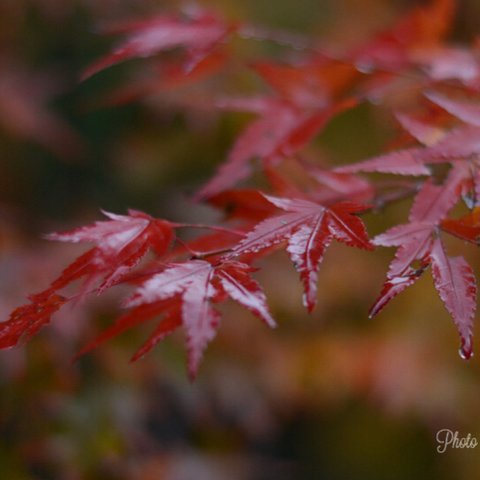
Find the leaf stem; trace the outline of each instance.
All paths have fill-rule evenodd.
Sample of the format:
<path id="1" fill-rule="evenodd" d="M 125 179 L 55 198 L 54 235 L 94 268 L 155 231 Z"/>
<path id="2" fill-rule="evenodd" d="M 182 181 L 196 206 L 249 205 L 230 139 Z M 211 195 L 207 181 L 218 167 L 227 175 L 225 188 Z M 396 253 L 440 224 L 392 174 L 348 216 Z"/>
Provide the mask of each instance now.
<path id="1" fill-rule="evenodd" d="M 232 248 L 230 247 L 221 248 L 203 252 L 191 249 L 189 245 L 180 238 L 176 238 L 176 241 L 182 246 L 189 252 L 191 256 L 190 260 L 208 258 L 206 257 L 218 255 L 232 251 Z"/>
<path id="2" fill-rule="evenodd" d="M 175 223 L 174 226 L 176 228 L 190 228 L 207 229 L 220 232 L 233 234 L 241 237 L 245 236 L 245 232 L 241 232 L 241 231 L 224 227 L 210 225 L 202 224 Z"/>

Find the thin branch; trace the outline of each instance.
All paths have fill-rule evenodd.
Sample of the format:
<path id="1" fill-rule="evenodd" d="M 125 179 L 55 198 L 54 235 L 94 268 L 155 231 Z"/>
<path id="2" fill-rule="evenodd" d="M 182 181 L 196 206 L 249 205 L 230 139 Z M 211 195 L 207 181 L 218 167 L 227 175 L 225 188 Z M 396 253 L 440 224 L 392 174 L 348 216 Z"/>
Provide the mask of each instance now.
<path id="1" fill-rule="evenodd" d="M 225 227 L 216 226 L 212 225 L 200 224 L 176 223 L 175 223 L 174 226 L 176 228 L 190 228 L 207 229 L 220 232 L 233 234 L 241 237 L 245 236 L 245 232 L 243 232 Z"/>

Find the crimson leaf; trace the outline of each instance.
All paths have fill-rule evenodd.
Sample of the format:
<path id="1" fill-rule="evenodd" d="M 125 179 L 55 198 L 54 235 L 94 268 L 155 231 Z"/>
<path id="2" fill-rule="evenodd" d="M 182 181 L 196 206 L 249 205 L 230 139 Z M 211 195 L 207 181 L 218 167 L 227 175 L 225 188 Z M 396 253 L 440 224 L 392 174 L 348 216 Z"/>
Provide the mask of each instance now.
<path id="1" fill-rule="evenodd" d="M 266 298 L 259 284 L 250 277 L 251 267 L 239 262 L 227 260 L 215 265 L 203 260 L 191 260 L 183 263 L 171 264 L 166 270 L 153 276 L 142 285 L 126 303 L 127 306 L 137 307 L 173 298 L 181 298 L 181 315 L 182 323 L 187 335 L 189 376 L 195 377 L 204 351 L 207 345 L 214 337 L 219 324 L 220 315 L 212 306 L 212 302 L 221 301 L 228 296 L 248 309 L 271 327 L 276 325 L 269 312 L 266 302 Z"/>
<path id="2" fill-rule="evenodd" d="M 436 289 L 455 323 L 461 338 L 461 354 L 465 359 L 469 359 L 472 354 L 472 337 L 473 319 L 476 308 L 476 285 L 473 270 L 463 257 L 450 257 L 446 255 L 442 242 L 438 238 L 434 243 L 430 253 L 430 257 L 432 264 L 432 273 Z"/>
<path id="3" fill-rule="evenodd" d="M 191 69 L 200 61 L 210 54 L 214 48 L 218 44 L 229 34 L 237 28 L 236 24 L 226 22 L 209 13 L 202 12 L 193 15 L 188 18 L 184 18 L 172 16 L 160 16 L 155 18 L 130 22 L 111 28 L 109 33 L 122 33 L 127 34 L 127 39 L 116 48 L 113 52 L 98 60 L 86 69 L 83 75 L 83 80 L 104 69 L 123 61 L 137 57 L 146 57 L 154 55 L 162 51 L 180 47 L 187 49 L 188 55 L 187 69 Z"/>
<path id="4" fill-rule="evenodd" d="M 111 220 L 98 222 L 91 225 L 60 233 L 54 233 L 47 236 L 48 239 L 75 243 L 80 242 L 94 242 L 97 246 L 81 256 L 63 271 L 62 275 L 51 284 L 53 288 L 58 289 L 86 275 L 84 291 L 95 283 L 98 278 L 103 277 L 101 284 L 97 287 L 99 293 L 122 280 L 131 269 L 136 266 L 151 247 L 160 256 L 165 254 L 173 239 L 173 225 L 165 220 L 159 220 L 141 212 L 129 209 L 128 215 L 118 215 L 107 212 L 103 213 Z"/>
<path id="5" fill-rule="evenodd" d="M 304 303 L 309 311 L 313 310 L 316 302 L 316 291 L 318 267 L 323 257 L 324 252 L 333 239 L 358 248 L 373 249 L 366 232 L 363 222 L 353 214 L 365 210 L 365 206 L 350 202 L 341 202 L 330 207 L 326 207 L 308 200 L 273 197 L 265 195 L 267 199 L 277 207 L 288 212 L 284 214 L 271 217 L 258 224 L 233 250 L 233 255 L 241 255 L 252 252 L 257 252 L 284 241 L 288 241 L 287 251 L 301 277 L 305 291 Z"/>

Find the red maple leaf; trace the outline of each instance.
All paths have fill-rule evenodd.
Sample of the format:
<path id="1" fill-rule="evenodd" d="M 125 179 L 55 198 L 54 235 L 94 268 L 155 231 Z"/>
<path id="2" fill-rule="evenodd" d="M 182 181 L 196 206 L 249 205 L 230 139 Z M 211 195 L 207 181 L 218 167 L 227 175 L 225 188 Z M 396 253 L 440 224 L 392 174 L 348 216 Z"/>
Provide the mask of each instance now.
<path id="1" fill-rule="evenodd" d="M 233 255 L 237 256 L 252 252 L 258 252 L 284 241 L 288 242 L 287 250 L 293 263 L 300 274 L 305 290 L 304 304 L 309 311 L 313 310 L 316 302 L 317 274 L 319 265 L 326 249 L 333 239 L 358 248 L 374 249 L 369 240 L 363 222 L 354 214 L 365 210 L 365 206 L 351 202 L 341 202 L 330 207 L 326 207 L 308 200 L 300 199 L 281 198 L 264 195 L 270 202 L 288 213 L 271 217 L 258 224 L 233 250 Z"/>
<path id="2" fill-rule="evenodd" d="M 207 184 L 196 195 L 196 199 L 207 198 L 232 187 L 235 183 L 248 177 L 251 171 L 250 161 L 255 158 L 260 160 L 265 167 L 277 163 L 280 159 L 294 155 L 304 147 L 327 124 L 330 119 L 339 113 L 356 105 L 356 99 L 347 99 L 332 106 L 311 110 L 306 110 L 283 100 L 273 99 L 267 99 L 261 103 L 256 100 L 255 105 L 260 114 L 240 135 L 237 139 L 225 162 L 220 166 L 217 172 Z"/>
<path id="3" fill-rule="evenodd" d="M 103 105 L 118 105 L 130 103 L 144 97 L 147 97 L 154 94 L 167 94 L 173 91 L 191 84 L 197 84 L 219 71 L 226 63 L 228 59 L 228 55 L 222 51 L 215 51 L 199 61 L 189 69 L 185 69 L 184 62 L 178 61 L 163 61 L 152 70 L 146 78 L 145 71 L 131 80 L 128 85 L 120 87 L 109 94 L 103 99 L 98 102 Z"/>
<path id="4" fill-rule="evenodd" d="M 443 245 L 438 237 L 440 225 L 449 211 L 455 204 L 460 196 L 462 184 L 468 179 L 468 172 L 461 163 L 452 170 L 443 185 L 434 185 L 431 181 L 425 182 L 416 197 L 410 213 L 408 224 L 397 226 L 374 238 L 373 242 L 377 245 L 398 247 L 394 260 L 391 262 L 385 283 L 379 296 L 370 310 L 370 317 L 375 316 L 386 306 L 388 302 L 415 282 L 430 265 L 436 289 L 455 323 L 461 337 L 461 345 L 462 356 L 470 358 L 472 351 L 472 321 L 475 309 L 476 286 L 472 269 L 462 257 L 451 258 L 446 255 Z M 415 262 L 420 262 L 416 267 Z"/>
<path id="5" fill-rule="evenodd" d="M 475 277 L 472 269 L 463 257 L 449 257 L 446 253 L 443 245 L 440 239 L 436 239 L 433 243 L 430 254 L 430 259 L 432 267 L 432 274 L 435 286 L 448 311 L 452 317 L 456 325 L 461 338 L 461 354 L 465 359 L 469 359 L 473 353 L 472 339 L 473 319 L 476 308 L 476 288 Z"/>
<path id="6" fill-rule="evenodd" d="M 182 17 L 172 16 L 163 16 L 142 20 L 128 22 L 111 27 L 105 32 L 112 34 L 127 34 L 127 39 L 109 54 L 96 61 L 84 71 L 83 80 L 104 69 L 123 61 L 137 57 L 147 57 L 155 55 L 162 51 L 180 47 L 186 49 L 187 59 L 185 69 L 189 70 L 210 54 L 227 36 L 238 28 L 237 24 L 226 22 L 214 15 L 206 12 L 195 12 L 191 15 Z"/>
<path id="7" fill-rule="evenodd" d="M 478 169 L 479 165 L 478 155 L 480 155 L 480 127 L 469 125 L 464 125 L 446 131 L 438 127 L 419 122 L 412 118 L 402 115 L 396 115 L 402 126 L 414 137 L 425 145 L 424 147 L 415 147 L 398 150 L 388 153 L 353 164 L 335 168 L 335 171 L 341 173 L 371 172 L 388 173 L 403 175 L 431 175 L 430 164 L 448 163 L 455 164 L 461 160 L 468 168 Z M 480 180 L 475 178 L 476 183 Z"/>
<path id="8" fill-rule="evenodd" d="M 186 331 L 189 357 L 189 373 L 192 378 L 196 375 L 203 353 L 208 343 L 215 337 L 221 315 L 213 308 L 212 303 L 222 301 L 229 297 L 248 309 L 272 328 L 275 323 L 269 312 L 266 302 L 266 298 L 260 286 L 249 274 L 255 270 L 246 264 L 231 260 L 226 260 L 215 264 L 202 260 L 191 260 L 186 262 L 169 265 L 164 271 L 154 275 L 146 281 L 126 303 L 126 306 L 138 307 L 150 304 L 154 305 L 169 299 L 181 299 L 181 308 L 176 311 L 176 321 L 169 319 L 169 325 L 175 326 L 181 323 Z M 155 339 L 158 332 L 154 333 Z M 145 348 L 150 348 L 148 343 Z M 165 334 L 161 329 L 161 335 Z"/>
<path id="9" fill-rule="evenodd" d="M 49 288 L 42 292 L 29 297 L 30 303 L 17 308 L 5 322 L 0 323 L 0 348 L 15 345 L 22 337 L 29 338 L 50 321 L 51 316 L 67 302 L 73 299 L 64 297 L 55 293 L 82 277 L 86 277 L 82 286 L 82 295 L 86 294 L 99 280 L 100 284 L 92 289 L 99 293 L 123 280 L 128 273 L 136 266 L 151 248 L 160 256 L 165 254 L 173 239 L 173 225 L 166 221 L 155 219 L 139 211 L 130 210 L 126 216 L 103 212 L 111 220 L 99 222 L 63 233 L 54 233 L 47 236 L 48 239 L 71 242 L 97 242 L 97 246 L 87 251 L 65 268 L 59 277 L 52 282 Z"/>
<path id="10" fill-rule="evenodd" d="M 480 78 L 480 64 L 476 55 L 470 50 L 463 48 L 456 48 L 450 47 L 436 46 L 429 48 L 423 48 L 415 50 L 412 54 L 412 60 L 420 66 L 426 73 L 429 78 L 437 82 L 444 80 L 455 80 L 473 88 L 478 89 L 478 82 Z"/>
<path id="11" fill-rule="evenodd" d="M 27 340 L 36 334 L 45 325 L 49 323 L 51 316 L 65 304 L 68 300 L 49 289 L 41 293 L 29 296 L 30 303 L 19 307 L 14 310 L 7 321 L 0 323 L 0 348 L 7 348 L 17 345 L 22 338 Z"/>
<path id="12" fill-rule="evenodd" d="M 57 290 L 82 277 L 86 277 L 83 289 L 85 293 L 97 280 L 101 279 L 100 285 L 96 287 L 98 293 L 121 281 L 126 274 L 139 263 L 149 250 L 153 249 L 158 256 L 164 255 L 168 249 L 174 237 L 173 232 L 174 225 L 167 221 L 156 219 L 142 212 L 134 210 L 129 210 L 128 215 L 118 215 L 107 212 L 102 212 L 111 220 L 98 222 L 91 225 L 60 233 L 54 233 L 47 235 L 48 239 L 74 243 L 81 242 L 96 242 L 97 246 L 83 254 L 64 270 L 60 276 L 52 283 L 52 288 Z"/>

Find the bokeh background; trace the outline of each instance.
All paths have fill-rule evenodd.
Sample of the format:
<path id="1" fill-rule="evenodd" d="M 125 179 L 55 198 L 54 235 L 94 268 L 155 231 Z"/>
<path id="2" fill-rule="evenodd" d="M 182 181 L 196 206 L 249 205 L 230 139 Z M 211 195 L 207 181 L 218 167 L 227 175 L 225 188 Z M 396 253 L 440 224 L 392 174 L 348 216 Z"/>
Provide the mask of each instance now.
<path id="1" fill-rule="evenodd" d="M 264 261 L 259 275 L 280 328 L 270 332 L 247 312 L 228 304 L 217 340 L 209 347 L 197 382 L 187 381 L 182 334 L 172 336 L 143 360 L 129 365 L 128 358 L 148 331 L 141 328 L 108 343 L 72 365 L 74 352 L 119 315 L 117 292 L 64 311 L 28 345 L 0 353 L 0 478 L 9 480 L 40 479 L 294 480 L 321 479 L 474 479 L 480 476 L 480 448 L 436 452 L 435 433 L 443 427 L 480 438 L 480 371 L 478 357 L 467 363 L 459 359 L 456 329 L 438 298 L 428 274 L 371 322 L 366 314 L 382 283 L 392 251 L 362 252 L 333 244 L 321 267 L 318 308 L 308 316 L 301 305 L 301 285 L 286 256 L 279 252 Z M 0 312 L 3 319 L 31 293 L 43 289 L 82 248 L 42 241 L 42 234 L 99 220 L 99 208 L 121 213 L 132 207 L 172 220 L 220 221 L 221 213 L 190 202 L 189 197 L 222 159 L 247 117 L 185 107 L 197 87 L 175 88 L 126 105 L 108 105 L 108 94 L 148 71 L 149 61 L 135 60 L 112 68 L 80 84 L 81 70 L 111 47 L 113 39 L 95 34 L 99 25 L 185 6 L 173 1 L 123 0 L 0 0 Z M 329 44 L 350 45 L 388 24 L 415 2 L 374 0 L 242 0 L 203 1 L 201 5 L 214 8 L 226 15 L 303 35 L 316 35 Z M 350 163 L 376 153 L 393 135 L 393 124 L 378 107 L 363 105 L 337 118 L 315 142 L 319 152 L 333 162 Z M 460 1 L 452 41 L 470 41 L 479 34 L 480 6 L 475 0 Z M 212 94 L 262 88 L 252 74 L 244 72 L 238 79 L 213 77 L 201 87 Z M 382 218 L 366 218 L 371 235 L 405 219 L 409 200 L 390 207 Z M 285 56 L 280 46 L 245 40 L 234 46 L 239 57 Z M 480 264 L 476 249 L 451 240 L 450 248 L 464 253 L 479 274 Z"/>

